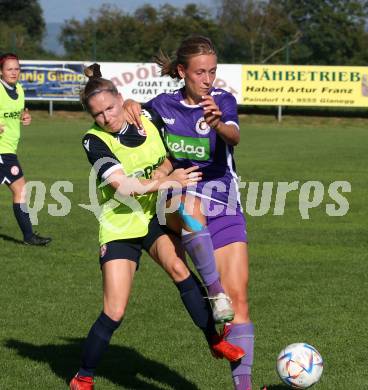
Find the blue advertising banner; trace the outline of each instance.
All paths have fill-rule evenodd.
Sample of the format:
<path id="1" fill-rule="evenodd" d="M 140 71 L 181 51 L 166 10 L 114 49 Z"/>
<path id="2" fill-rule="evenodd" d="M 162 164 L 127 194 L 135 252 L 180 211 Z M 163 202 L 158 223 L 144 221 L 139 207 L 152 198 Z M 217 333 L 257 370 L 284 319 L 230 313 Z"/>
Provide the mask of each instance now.
<path id="1" fill-rule="evenodd" d="M 20 82 L 24 88 L 26 100 L 57 100 L 78 101 L 80 88 L 85 84 L 87 80 L 83 72 L 84 64 L 80 62 L 63 62 L 57 61 L 53 62 L 49 61 L 45 62 L 27 61 L 21 61 L 21 69 Z"/>

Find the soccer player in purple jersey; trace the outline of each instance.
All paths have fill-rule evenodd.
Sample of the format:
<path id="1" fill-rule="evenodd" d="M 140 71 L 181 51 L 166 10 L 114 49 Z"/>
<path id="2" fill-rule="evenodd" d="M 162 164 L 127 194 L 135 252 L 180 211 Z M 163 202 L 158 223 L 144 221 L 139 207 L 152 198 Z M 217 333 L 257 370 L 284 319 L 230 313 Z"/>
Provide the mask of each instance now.
<path id="1" fill-rule="evenodd" d="M 184 228 L 190 227 L 190 233 L 184 231 L 183 241 L 203 279 L 217 276 L 210 265 L 211 245 L 208 241 L 208 231 L 212 240 L 215 258 L 222 286 L 231 300 L 235 313 L 234 321 L 226 324 L 224 328 L 227 339 L 243 348 L 246 354 L 240 361 L 231 364 L 234 386 L 236 390 L 250 390 L 254 343 L 254 328 L 249 316 L 247 291 L 248 281 L 248 256 L 246 224 L 242 211 L 233 156 L 233 149 L 240 141 L 236 100 L 229 92 L 212 87 L 216 77 L 217 59 L 215 48 L 207 37 L 195 36 L 184 40 L 176 53 L 175 59 L 171 59 L 162 53 L 155 60 L 161 68 L 161 74 L 184 80 L 186 86 L 171 93 L 162 93 L 144 105 L 158 112 L 163 119 L 166 145 L 170 153 L 171 164 L 166 164 L 164 172 L 162 165 L 159 174 L 169 174 L 173 168 L 197 165 L 203 174 L 201 182 L 193 189 L 188 188 L 185 196 L 181 196 L 178 213 L 184 223 Z M 129 100 L 125 107 L 130 113 L 130 121 L 140 126 L 139 116 L 140 106 Z M 194 196 L 202 202 L 194 201 L 192 210 L 187 210 L 182 198 Z M 167 219 L 168 226 L 177 231 L 179 224 L 171 217 Z M 191 247 L 190 243 L 195 240 L 196 244 Z M 220 287 L 216 282 L 215 289 Z M 198 204 L 202 205 L 202 212 Z"/>

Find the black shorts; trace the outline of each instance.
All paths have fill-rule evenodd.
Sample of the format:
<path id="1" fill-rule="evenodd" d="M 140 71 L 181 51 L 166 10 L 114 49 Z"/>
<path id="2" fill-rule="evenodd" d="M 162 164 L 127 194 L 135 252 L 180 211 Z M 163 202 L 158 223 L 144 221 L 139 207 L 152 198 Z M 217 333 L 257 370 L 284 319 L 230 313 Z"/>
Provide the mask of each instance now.
<path id="1" fill-rule="evenodd" d="M 139 261 L 142 254 L 142 248 L 148 252 L 153 244 L 161 235 L 168 234 L 169 230 L 166 226 L 160 225 L 156 215 L 154 216 L 150 222 L 148 228 L 148 232 L 146 236 L 135 238 L 116 240 L 103 244 L 100 248 L 100 256 L 99 258 L 101 267 L 105 263 L 111 260 L 120 259 L 127 259 L 136 262 L 138 270 L 139 265 Z"/>
<path id="2" fill-rule="evenodd" d="M 7 184 L 8 186 L 23 176 L 23 172 L 18 160 L 16 154 L 11 154 L 5 153 L 7 154 L 0 154 L 0 184 Z"/>

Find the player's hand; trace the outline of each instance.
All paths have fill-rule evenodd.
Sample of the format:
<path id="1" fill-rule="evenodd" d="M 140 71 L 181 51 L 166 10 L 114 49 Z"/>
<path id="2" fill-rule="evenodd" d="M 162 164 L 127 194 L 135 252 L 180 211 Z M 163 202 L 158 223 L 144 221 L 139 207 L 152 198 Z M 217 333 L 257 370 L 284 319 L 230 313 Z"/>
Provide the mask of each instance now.
<path id="1" fill-rule="evenodd" d="M 202 101 L 198 104 L 203 107 L 204 113 L 204 118 L 206 122 L 211 128 L 216 129 L 216 128 L 220 122 L 221 116 L 222 116 L 222 112 L 217 105 L 214 100 L 212 96 L 208 95 L 204 96 L 202 96 Z"/>
<path id="2" fill-rule="evenodd" d="M 2 134 L 5 130 L 5 125 L 1 124 L 0 125 L 0 134 Z"/>
<path id="3" fill-rule="evenodd" d="M 174 182 L 173 187 L 185 187 L 189 186 L 194 185 L 201 180 L 202 176 L 202 172 L 198 172 L 199 167 L 197 166 L 192 166 L 194 167 L 186 168 L 187 169 L 182 168 L 176 169 L 169 175 L 168 176 L 168 180 L 169 178 L 170 182 Z"/>
<path id="4" fill-rule="evenodd" d="M 31 124 L 32 117 L 27 108 L 25 108 L 21 115 L 21 121 L 22 125 L 27 126 Z"/>
<path id="5" fill-rule="evenodd" d="M 143 129 L 143 125 L 140 118 L 141 112 L 141 105 L 137 102 L 131 99 L 128 99 L 124 101 L 123 106 L 126 115 L 126 119 L 129 124 L 133 124 L 134 125 L 139 129 Z"/>
<path id="6" fill-rule="evenodd" d="M 152 179 L 156 180 L 161 179 L 167 176 L 168 176 L 167 173 L 162 170 L 161 171 L 158 167 L 158 169 L 154 170 L 152 175 Z"/>

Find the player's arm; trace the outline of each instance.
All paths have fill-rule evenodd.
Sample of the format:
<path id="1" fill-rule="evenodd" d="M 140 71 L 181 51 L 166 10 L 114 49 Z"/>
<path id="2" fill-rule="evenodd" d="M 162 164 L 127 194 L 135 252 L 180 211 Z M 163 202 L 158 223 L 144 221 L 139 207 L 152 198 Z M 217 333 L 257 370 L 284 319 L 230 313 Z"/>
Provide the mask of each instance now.
<path id="1" fill-rule="evenodd" d="M 118 191 L 118 193 L 123 196 L 147 194 L 160 190 L 172 188 L 181 188 L 194 185 L 201 180 L 201 172 L 196 172 L 198 168 L 197 166 L 184 169 L 182 168 L 174 170 L 170 175 L 155 179 L 154 178 L 148 179 L 130 177 L 126 176 L 122 169 L 115 170 L 108 176 L 103 184 L 108 184 Z"/>
<path id="2" fill-rule="evenodd" d="M 156 110 L 148 104 L 144 104 L 141 113 L 147 118 L 151 121 L 158 131 L 161 137 L 162 141 L 165 146 L 168 156 L 168 150 L 165 142 L 164 135 L 164 123 L 162 118 Z M 157 179 L 161 178 L 168 175 L 173 172 L 174 168 L 172 162 L 169 158 L 166 158 L 162 164 L 152 173 L 152 178 Z"/>
<path id="3" fill-rule="evenodd" d="M 116 157 L 102 140 L 96 136 L 88 133 L 83 140 L 83 145 L 89 161 L 95 170 L 98 177 L 101 181 L 103 185 L 109 185 L 118 191 L 119 194 L 123 196 L 156 192 L 160 189 L 166 189 L 174 187 L 179 188 L 193 185 L 200 181 L 202 176 L 201 172 L 197 172 L 198 166 L 185 169 L 177 169 L 173 171 L 168 175 L 157 178 L 146 179 L 142 178 L 128 177 L 124 172 L 123 167 Z"/>
<path id="4" fill-rule="evenodd" d="M 88 134 L 84 136 L 82 143 L 87 156 L 88 160 L 95 171 L 100 181 L 105 180 L 112 172 L 116 170 L 121 169 L 121 165 L 117 158 L 111 151 L 105 143 L 98 137 L 92 134 Z"/>
<path id="5" fill-rule="evenodd" d="M 162 164 L 152 173 L 152 178 L 155 179 L 159 179 L 164 177 L 167 176 L 173 172 L 174 168 L 172 163 L 169 158 L 166 158 Z"/>
<path id="6" fill-rule="evenodd" d="M 204 113 L 204 117 L 208 125 L 215 130 L 222 139 L 229 145 L 235 146 L 239 143 L 240 139 L 240 135 L 239 128 L 236 121 L 229 121 L 225 119 L 226 115 L 219 107 L 215 102 L 212 96 L 208 95 L 202 97 L 202 102 L 198 104 L 203 107 Z M 229 107 L 225 107 L 226 111 Z"/>
<path id="7" fill-rule="evenodd" d="M 5 128 L 5 126 L 1 124 L 0 125 L 0 134 L 2 134 L 4 132 Z"/>
<path id="8" fill-rule="evenodd" d="M 25 108 L 21 115 L 21 121 L 22 125 L 27 126 L 31 124 L 32 119 L 31 115 L 28 110 L 29 109 Z"/>
<path id="9" fill-rule="evenodd" d="M 143 125 L 141 119 L 142 109 L 142 105 L 134 100 L 132 99 L 126 99 L 128 100 L 124 100 L 123 107 L 125 111 L 126 119 L 129 124 L 131 124 L 135 125 L 138 129 L 142 129 Z M 153 99 L 152 99 L 148 102 L 146 102 L 143 106 L 143 108 L 148 110 L 149 111 L 153 109 L 152 104 Z"/>
<path id="10" fill-rule="evenodd" d="M 138 129 L 142 129 L 143 127 L 140 116 L 141 116 L 141 104 L 132 99 L 126 99 L 128 100 L 124 100 L 123 107 L 125 111 L 127 123 L 135 125 Z"/>

